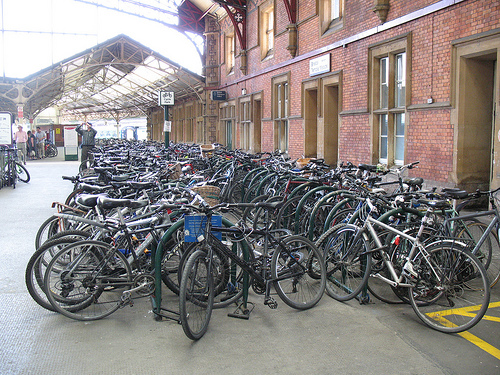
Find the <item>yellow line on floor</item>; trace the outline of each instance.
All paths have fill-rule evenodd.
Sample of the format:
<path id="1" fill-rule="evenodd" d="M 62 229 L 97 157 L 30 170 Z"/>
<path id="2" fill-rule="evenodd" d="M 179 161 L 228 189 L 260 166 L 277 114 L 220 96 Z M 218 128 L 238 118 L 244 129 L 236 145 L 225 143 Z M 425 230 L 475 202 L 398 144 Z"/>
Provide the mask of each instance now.
<path id="1" fill-rule="evenodd" d="M 436 318 L 440 316 L 454 315 L 458 315 L 471 316 L 470 312 L 479 310 L 481 306 L 470 306 L 461 308 L 453 309 L 455 308 L 444 310 L 443 310 L 425 314 L 433 318 Z M 500 302 L 495 302 L 489 304 L 488 308 L 491 308 L 500 307 Z"/>
<path id="2" fill-rule="evenodd" d="M 467 331 L 463 332 L 457 334 L 459 335 L 488 353 L 496 358 L 500 360 L 500 350 L 483 340 L 472 334 Z"/>

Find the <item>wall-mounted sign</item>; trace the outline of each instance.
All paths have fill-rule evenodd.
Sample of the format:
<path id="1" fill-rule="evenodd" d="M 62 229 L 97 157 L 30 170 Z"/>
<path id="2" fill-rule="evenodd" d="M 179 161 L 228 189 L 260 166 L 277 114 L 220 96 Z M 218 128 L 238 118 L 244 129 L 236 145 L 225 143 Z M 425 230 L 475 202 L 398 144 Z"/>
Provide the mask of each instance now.
<path id="1" fill-rule="evenodd" d="M 309 64 L 310 76 L 318 75 L 321 74 L 329 72 L 331 68 L 330 67 L 330 54 L 327 54 L 311 60 L 310 59 Z"/>
<path id="2" fill-rule="evenodd" d="M 210 96 L 211 100 L 216 101 L 223 101 L 227 100 L 227 92 L 225 91 L 217 90 L 213 90 L 215 91 L 211 91 Z"/>
<path id="3" fill-rule="evenodd" d="M 164 132 L 171 132 L 171 128 L 172 122 L 170 121 L 164 121 Z"/>
<path id="4" fill-rule="evenodd" d="M 174 105 L 174 92 L 168 91 L 161 91 L 159 92 L 158 101 L 158 105 L 161 106 Z"/>
<path id="5" fill-rule="evenodd" d="M 3 145 L 11 145 L 12 143 L 12 117 L 11 113 L 5 112 L 0 112 L 0 144 Z"/>

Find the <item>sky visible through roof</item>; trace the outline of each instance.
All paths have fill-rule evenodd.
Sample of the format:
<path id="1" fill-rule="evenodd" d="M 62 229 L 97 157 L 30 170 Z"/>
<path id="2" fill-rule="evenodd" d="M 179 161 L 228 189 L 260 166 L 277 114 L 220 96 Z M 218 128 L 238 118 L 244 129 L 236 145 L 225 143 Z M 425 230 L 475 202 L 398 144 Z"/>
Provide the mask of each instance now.
<path id="1" fill-rule="evenodd" d="M 114 37 L 119 34 L 124 34 L 165 57 L 196 73 L 201 74 L 201 60 L 194 44 L 184 35 L 157 22 L 126 14 L 76 0 L 0 0 L 0 73 L 3 77 L 16 78 L 24 78 L 41 70 Z M 152 3 L 159 0 L 148 0 Z"/>

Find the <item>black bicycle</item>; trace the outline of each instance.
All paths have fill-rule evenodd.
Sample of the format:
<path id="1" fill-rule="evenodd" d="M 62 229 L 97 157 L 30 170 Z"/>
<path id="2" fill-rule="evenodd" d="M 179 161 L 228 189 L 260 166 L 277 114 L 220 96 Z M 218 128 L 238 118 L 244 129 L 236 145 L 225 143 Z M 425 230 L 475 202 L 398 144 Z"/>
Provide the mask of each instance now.
<path id="1" fill-rule="evenodd" d="M 26 168 L 21 164 L 17 160 L 17 148 L 9 148 L 5 146 L 1 146 L 0 152 L 4 153 L 4 160 L 6 160 L 4 167 L 2 171 L 1 180 L 1 187 L 6 186 L 11 186 L 15 189 L 17 180 L 26 183 L 30 182 L 30 175 Z"/>
<path id="2" fill-rule="evenodd" d="M 275 210 L 280 203 L 259 202 L 255 204 L 247 203 L 221 204 L 211 207 L 202 203 L 199 207 L 189 205 L 189 209 L 202 215 L 194 215 L 194 225 L 184 227 L 186 235 L 192 235 L 195 239 L 195 244 L 183 268 L 180 286 L 180 318 L 184 332 L 191 339 L 196 340 L 201 338 L 207 330 L 214 304 L 214 298 L 222 295 L 224 300 L 235 299 L 241 289 L 245 289 L 245 279 L 240 276 L 246 273 L 251 278 L 248 282 L 256 293 L 264 295 L 264 304 L 276 309 L 277 303 L 271 295 L 271 286 L 284 302 L 291 307 L 301 310 L 308 309 L 316 305 L 324 293 L 326 282 L 326 270 L 322 255 L 313 243 L 303 236 L 291 235 L 280 230 L 256 229 L 243 226 L 244 221 L 240 221 L 241 225 L 228 228 L 211 224 L 217 210 L 242 209 L 254 204 L 267 211 Z M 241 241 L 249 237 L 258 237 L 260 241 L 253 241 L 260 245 L 249 250 L 243 245 L 243 251 L 234 251 L 233 242 Z"/>

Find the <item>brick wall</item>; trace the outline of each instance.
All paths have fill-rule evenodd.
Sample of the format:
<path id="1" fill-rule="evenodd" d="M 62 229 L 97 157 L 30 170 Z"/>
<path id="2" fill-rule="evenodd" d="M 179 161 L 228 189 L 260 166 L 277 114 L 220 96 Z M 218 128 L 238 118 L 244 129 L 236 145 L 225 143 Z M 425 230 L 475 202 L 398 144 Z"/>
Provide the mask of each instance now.
<path id="1" fill-rule="evenodd" d="M 225 75 L 224 54 L 224 33 L 234 27 L 227 17 L 219 24 L 221 32 L 219 39 L 220 87 L 228 92 L 230 99 L 238 98 L 242 88 L 246 88 L 247 94 L 262 93 L 262 151 L 273 151 L 273 124 L 271 120 L 272 78 L 284 73 L 290 73 L 290 157 L 300 157 L 304 151 L 304 128 L 301 110 L 302 104 L 301 90 L 303 82 L 309 79 L 309 59 L 331 53 L 331 72 L 341 72 L 342 79 L 341 84 L 342 102 L 339 132 L 339 160 L 348 161 L 355 163 L 372 161 L 369 95 L 368 51 L 370 46 L 407 34 L 411 35 L 411 87 L 409 108 L 407 112 L 406 157 L 408 162 L 420 160 L 421 164 L 416 173 L 425 178 L 445 183 L 449 182 L 453 167 L 453 128 L 451 119 L 452 103 L 451 85 L 452 69 L 452 42 L 458 39 L 500 29 L 500 2 L 496 0 L 467 0 L 425 15 L 421 9 L 433 4 L 439 6 L 445 3 L 438 0 L 390 1 L 390 9 L 384 25 L 373 11 L 373 0 L 359 0 L 345 1 L 343 26 L 338 30 L 321 35 L 316 0 L 299 0 L 297 16 L 297 36 L 298 44 L 297 57 L 292 60 L 287 48 L 289 40 L 286 28 L 289 22 L 283 1 L 275 1 L 276 26 L 274 56 L 262 62 L 258 36 L 258 7 L 263 1 L 249 2 L 247 17 L 247 58 L 248 68 L 246 76 L 240 70 L 240 46 L 237 42 L 235 72 L 229 76 Z M 417 12 L 420 16 L 409 22 L 378 32 L 373 32 L 378 25 L 384 27 L 413 12 Z M 357 40 L 340 45 L 334 44 L 357 35 Z M 431 107 L 426 104 L 430 97 L 434 102 Z"/>

